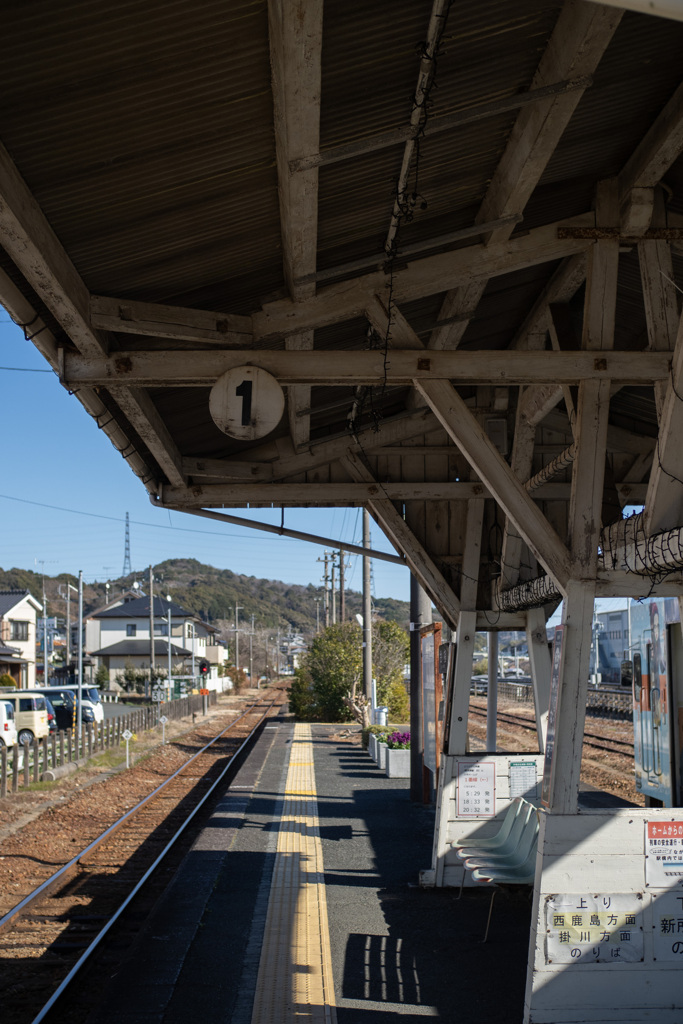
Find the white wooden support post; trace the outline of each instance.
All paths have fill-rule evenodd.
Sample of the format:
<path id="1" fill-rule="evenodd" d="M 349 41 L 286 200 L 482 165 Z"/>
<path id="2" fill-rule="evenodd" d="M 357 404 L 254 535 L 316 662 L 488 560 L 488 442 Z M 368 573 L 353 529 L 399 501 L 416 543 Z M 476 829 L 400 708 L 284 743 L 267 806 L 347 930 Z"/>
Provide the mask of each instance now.
<path id="1" fill-rule="evenodd" d="M 497 709 L 498 687 L 498 631 L 490 630 L 488 634 L 488 677 L 487 700 L 486 737 L 486 752 L 495 752 L 497 748 Z"/>
<path id="2" fill-rule="evenodd" d="M 590 656 L 592 620 L 596 586 L 597 558 L 604 479 L 610 392 L 610 382 L 591 379 L 580 382 L 576 429 L 577 455 L 573 466 L 569 517 L 573 571 L 565 592 L 563 619 L 565 628 L 563 664 L 559 684 L 549 805 L 551 812 L 575 815 L 577 809 Z M 615 239 L 599 239 L 589 254 L 582 342 L 582 349 L 605 350 L 613 348 L 619 244 Z M 616 183 L 608 180 L 598 186 L 596 215 L 599 225 L 613 223 L 619 211 Z"/>
<path id="3" fill-rule="evenodd" d="M 527 613 L 526 633 L 532 680 L 539 752 L 544 752 L 545 748 L 550 692 L 551 663 L 548 643 L 545 616 L 542 609 L 530 609 Z"/>
<path id="4" fill-rule="evenodd" d="M 453 687 L 448 755 L 466 754 L 468 714 L 476 627 L 476 611 L 461 610 L 458 620 L 456 636 L 457 648 Z"/>

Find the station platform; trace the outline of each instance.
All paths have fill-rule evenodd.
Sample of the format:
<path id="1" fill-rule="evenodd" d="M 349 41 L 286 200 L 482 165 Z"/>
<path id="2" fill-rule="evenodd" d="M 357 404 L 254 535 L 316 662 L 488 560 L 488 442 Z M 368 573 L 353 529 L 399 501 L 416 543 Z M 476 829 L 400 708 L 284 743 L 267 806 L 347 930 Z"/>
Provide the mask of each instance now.
<path id="1" fill-rule="evenodd" d="M 104 1000 L 88 1024 L 277 1024 L 294 1020 L 350 1024 L 436 1019 L 454 1024 L 507 1024 L 522 1020 L 531 906 L 527 890 L 501 894 L 496 901 L 488 943 L 482 945 L 491 890 L 466 889 L 461 900 L 456 889 L 419 889 L 418 872 L 430 864 L 434 811 L 409 800 L 408 780 L 388 779 L 358 745 L 340 734 L 341 725 L 302 725 L 283 718 L 269 722 L 231 787 L 219 803 L 114 979 L 102 979 Z"/>

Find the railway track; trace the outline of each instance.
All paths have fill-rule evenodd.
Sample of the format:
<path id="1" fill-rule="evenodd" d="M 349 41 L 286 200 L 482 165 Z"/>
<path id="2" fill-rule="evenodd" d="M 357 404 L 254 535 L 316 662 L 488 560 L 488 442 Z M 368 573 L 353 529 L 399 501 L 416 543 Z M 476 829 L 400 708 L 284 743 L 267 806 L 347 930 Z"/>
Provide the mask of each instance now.
<path id="1" fill-rule="evenodd" d="M 634 750 L 633 740 L 624 740 L 589 731 L 584 731 L 584 747 L 602 751 L 612 754 L 619 754 L 630 758 L 633 762 Z M 506 724 L 524 731 L 536 734 L 536 725 L 533 716 L 512 712 L 498 711 L 499 732 Z M 470 713 L 481 719 L 486 719 L 486 705 L 470 701 Z"/>
<path id="2" fill-rule="evenodd" d="M 64 1020 L 53 1008 L 72 981 L 88 965 L 96 950 L 99 956 L 114 930 L 123 952 L 136 933 L 129 908 L 135 898 L 137 917 L 145 916 L 145 905 L 151 906 L 172 876 L 176 866 L 191 844 L 196 816 L 222 781 L 221 794 L 241 755 L 258 733 L 262 723 L 282 706 L 283 696 L 279 692 L 266 701 L 253 704 L 187 758 L 182 766 L 163 779 L 159 768 L 159 785 L 45 879 L 43 865 L 37 865 L 35 888 L 0 918 L 0 997 L 3 1024 L 37 1024 L 44 1020 Z"/>

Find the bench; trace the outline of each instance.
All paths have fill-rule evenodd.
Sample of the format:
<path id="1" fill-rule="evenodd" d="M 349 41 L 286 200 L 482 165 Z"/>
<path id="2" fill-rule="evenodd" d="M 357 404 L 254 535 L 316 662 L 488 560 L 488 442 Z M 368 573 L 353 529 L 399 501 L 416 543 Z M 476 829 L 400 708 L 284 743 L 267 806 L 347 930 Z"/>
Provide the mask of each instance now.
<path id="1" fill-rule="evenodd" d="M 539 825 L 539 812 L 535 806 L 522 798 L 516 798 L 511 803 L 497 833 L 476 843 L 451 843 L 457 855 L 463 862 L 464 872 L 470 871 L 472 880 L 500 885 L 531 885 L 534 881 Z M 483 941 L 487 941 L 496 888 L 492 893 L 485 935 Z M 461 896 L 465 878 L 464 873 L 461 888 Z"/>

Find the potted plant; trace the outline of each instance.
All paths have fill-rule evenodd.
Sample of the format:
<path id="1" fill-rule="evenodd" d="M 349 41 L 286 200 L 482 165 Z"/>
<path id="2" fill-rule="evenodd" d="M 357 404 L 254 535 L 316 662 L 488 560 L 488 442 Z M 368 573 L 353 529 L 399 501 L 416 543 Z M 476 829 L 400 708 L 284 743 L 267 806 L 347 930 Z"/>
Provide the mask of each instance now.
<path id="1" fill-rule="evenodd" d="M 376 734 L 377 742 L 377 766 L 382 770 L 386 769 L 387 746 L 388 734 L 386 733 Z"/>
<path id="2" fill-rule="evenodd" d="M 410 778 L 410 733 L 396 731 L 386 737 L 386 773 L 389 778 Z"/>

